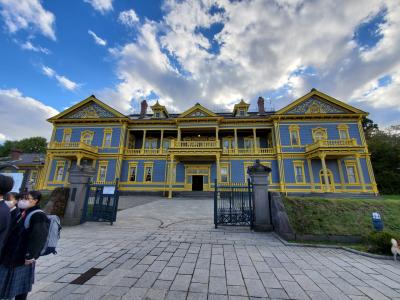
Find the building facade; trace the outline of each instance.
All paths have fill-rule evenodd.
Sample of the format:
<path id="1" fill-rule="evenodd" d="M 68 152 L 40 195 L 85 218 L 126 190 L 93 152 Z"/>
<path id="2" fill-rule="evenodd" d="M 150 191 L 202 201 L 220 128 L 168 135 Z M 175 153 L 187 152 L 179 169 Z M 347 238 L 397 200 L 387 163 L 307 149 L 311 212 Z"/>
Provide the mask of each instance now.
<path id="1" fill-rule="evenodd" d="M 247 181 L 247 167 L 257 159 L 272 169 L 269 180 L 271 190 L 286 193 L 359 193 L 378 194 L 377 188 L 360 119 L 368 114 L 314 89 L 307 94 L 276 112 L 264 111 L 264 100 L 259 98 L 257 112 L 249 112 L 249 105 L 243 101 L 235 105 L 232 113 L 212 112 L 198 103 L 181 114 L 170 114 L 167 108 L 157 103 L 151 107 L 152 113 L 147 113 L 147 103 L 143 100 L 140 114 L 125 116 L 92 96 L 77 104 L 49 120 L 54 127 L 47 153 L 43 179 L 40 186 L 45 190 L 68 185 L 68 171 L 71 166 L 85 162 L 91 164 L 96 170 L 94 181 L 109 184 L 118 180 L 120 191 L 164 191 L 170 198 L 175 191 L 213 191 L 215 178 L 218 182 L 241 185 Z"/>

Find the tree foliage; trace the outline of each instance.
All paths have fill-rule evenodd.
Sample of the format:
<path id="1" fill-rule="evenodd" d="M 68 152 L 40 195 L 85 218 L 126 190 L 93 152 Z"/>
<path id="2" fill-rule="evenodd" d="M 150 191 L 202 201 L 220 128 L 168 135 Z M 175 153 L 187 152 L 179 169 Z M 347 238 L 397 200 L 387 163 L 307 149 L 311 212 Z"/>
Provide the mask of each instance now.
<path id="1" fill-rule="evenodd" d="M 368 121 L 365 122 L 366 126 L 363 125 L 367 141 L 375 176 L 376 181 L 378 185 L 378 188 L 381 194 L 400 194 L 400 125 L 392 126 L 385 130 L 379 130 L 378 126 L 371 120 L 367 119 Z"/>
<path id="2" fill-rule="evenodd" d="M 44 153 L 46 152 L 47 142 L 45 138 L 41 137 L 30 137 L 32 138 L 27 138 L 17 141 L 11 141 L 9 140 L 5 141 L 3 145 L 0 145 L 0 157 L 5 157 L 10 155 L 11 150 L 16 149 L 20 150 L 24 153 Z"/>

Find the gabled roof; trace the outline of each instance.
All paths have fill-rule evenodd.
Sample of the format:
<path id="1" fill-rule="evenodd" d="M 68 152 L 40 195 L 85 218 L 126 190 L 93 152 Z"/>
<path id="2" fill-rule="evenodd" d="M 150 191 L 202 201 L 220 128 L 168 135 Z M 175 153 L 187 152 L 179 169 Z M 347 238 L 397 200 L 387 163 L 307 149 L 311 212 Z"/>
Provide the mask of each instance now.
<path id="1" fill-rule="evenodd" d="M 94 119 L 106 117 L 107 118 L 128 118 L 122 114 L 103 102 L 98 99 L 93 95 L 92 95 L 87 98 L 64 111 L 53 117 L 48 119 L 49 122 L 53 122 L 57 120 L 72 119 Z M 105 114 L 107 116 L 100 116 L 99 113 Z"/>
<path id="2" fill-rule="evenodd" d="M 178 118 L 191 117 L 195 117 L 193 118 L 200 117 L 218 117 L 218 115 L 204 107 L 201 104 L 197 103 L 194 106 L 182 113 L 178 116 Z M 203 115 L 194 115 L 198 112 L 199 112 Z"/>
<path id="3" fill-rule="evenodd" d="M 321 107 L 324 111 L 318 113 L 349 114 L 356 114 L 369 115 L 367 113 L 332 97 L 313 88 L 310 92 L 296 100 L 290 104 L 276 112 L 276 115 L 284 115 L 307 114 L 312 114 L 317 112 L 312 112 L 312 106 Z"/>

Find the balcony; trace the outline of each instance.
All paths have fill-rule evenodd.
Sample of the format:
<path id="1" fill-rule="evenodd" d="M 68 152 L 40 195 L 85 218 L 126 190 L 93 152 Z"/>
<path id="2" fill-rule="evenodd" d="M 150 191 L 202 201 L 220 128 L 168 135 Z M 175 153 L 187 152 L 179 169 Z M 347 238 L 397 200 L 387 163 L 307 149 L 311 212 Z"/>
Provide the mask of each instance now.
<path id="1" fill-rule="evenodd" d="M 89 145 L 83 142 L 51 142 L 48 147 L 49 150 L 53 150 L 74 151 L 86 151 L 88 152 L 97 154 L 98 152 L 98 147 L 90 145 Z"/>
<path id="2" fill-rule="evenodd" d="M 357 144 L 357 139 L 341 139 L 339 140 L 320 140 L 312 144 L 306 146 L 305 150 L 307 155 L 311 156 L 315 156 L 319 152 L 324 152 L 328 154 L 337 155 L 346 155 L 352 152 L 362 150 L 363 148 L 362 146 Z"/>
<path id="3" fill-rule="evenodd" d="M 190 149 L 208 149 L 213 148 L 217 149 L 220 148 L 220 141 L 218 140 L 216 141 L 172 141 L 171 146 L 172 149 L 183 149 L 181 148 Z"/>
<path id="4" fill-rule="evenodd" d="M 125 155 L 154 155 L 163 154 L 167 154 L 168 150 L 169 149 L 158 149 L 160 148 L 154 149 L 135 149 L 125 148 Z"/>
<path id="5" fill-rule="evenodd" d="M 231 148 L 224 148 L 222 152 L 222 154 L 229 155 L 266 155 L 275 154 L 275 148 L 259 148 L 253 149 L 255 148 L 237 148 L 239 149 Z"/>

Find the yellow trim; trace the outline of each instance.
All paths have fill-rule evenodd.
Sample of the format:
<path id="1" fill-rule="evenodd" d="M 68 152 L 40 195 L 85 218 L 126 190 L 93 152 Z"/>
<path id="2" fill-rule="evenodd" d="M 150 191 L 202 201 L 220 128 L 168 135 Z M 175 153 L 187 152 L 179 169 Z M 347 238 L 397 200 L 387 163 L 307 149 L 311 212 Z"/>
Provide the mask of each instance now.
<path id="1" fill-rule="evenodd" d="M 331 192 L 335 192 L 336 189 L 335 184 L 337 183 L 335 183 L 333 174 L 331 170 L 327 168 L 326 170 L 327 174 L 328 182 L 330 188 L 329 191 Z M 319 184 L 322 191 L 325 186 L 326 188 L 327 183 L 323 184 L 322 184 L 324 177 L 323 169 L 321 169 L 319 173 L 320 183 L 321 184 Z M 329 183 L 330 180 L 330 185 Z"/>
<path id="2" fill-rule="evenodd" d="M 358 170 L 357 166 L 357 162 L 355 161 L 353 161 L 345 160 L 346 173 L 347 179 L 347 183 L 350 184 L 356 184 L 356 185 L 360 184 Z M 350 182 L 349 177 L 349 167 L 353 167 L 354 170 L 355 182 Z"/>
<path id="3" fill-rule="evenodd" d="M 149 183 L 150 181 L 151 183 L 153 182 L 154 172 L 154 162 L 145 162 L 144 165 L 143 172 L 143 176 L 142 181 L 145 182 Z M 146 180 L 147 170 L 149 167 L 151 170 L 150 174 L 151 178 L 150 179 L 152 180 Z"/>
<path id="4" fill-rule="evenodd" d="M 304 166 L 304 161 L 293 161 L 294 172 L 295 182 L 299 184 L 299 183 L 304 184 L 306 183 L 305 173 Z M 297 174 L 297 168 L 299 167 L 301 168 L 302 176 L 303 181 L 298 181 Z"/>
<path id="5" fill-rule="evenodd" d="M 226 183 L 231 182 L 231 174 L 230 165 L 232 164 L 226 163 L 220 163 L 220 183 Z M 227 171 L 227 181 L 222 181 L 222 169 L 226 169 Z"/>
<path id="6" fill-rule="evenodd" d="M 218 115 L 213 112 L 209 110 L 200 104 L 198 102 L 197 104 L 180 114 L 177 118 L 181 118 L 189 116 L 192 118 L 196 116 L 190 116 L 194 111 L 199 110 L 203 112 L 206 116 L 202 116 L 205 117 L 219 117 Z"/>
<path id="7" fill-rule="evenodd" d="M 127 181 L 125 182 L 133 183 L 131 182 L 135 182 L 139 181 L 137 179 L 137 169 L 138 169 L 137 167 L 138 163 L 136 162 L 129 162 L 128 175 Z M 135 179 L 136 180 L 132 181 L 130 179 L 132 172 L 131 173 L 132 168 L 135 168 Z"/>
<path id="8" fill-rule="evenodd" d="M 61 176 L 64 177 L 65 171 L 65 167 L 66 161 L 62 160 L 63 161 L 59 160 L 56 165 L 54 174 L 51 182 L 54 183 L 63 183 L 64 181 L 63 179 L 59 180 L 58 179 L 59 168 L 63 168 L 63 172 Z"/>
<path id="9" fill-rule="evenodd" d="M 71 142 L 72 134 L 72 129 L 70 128 L 64 128 L 63 131 L 63 135 L 62 142 L 66 142 Z M 66 139 L 66 135 L 69 134 L 69 140 L 67 141 Z"/>
<path id="10" fill-rule="evenodd" d="M 80 141 L 86 144 L 91 145 L 93 141 L 94 133 L 94 131 L 88 130 L 84 130 L 86 131 L 82 131 L 81 134 Z M 90 143 L 89 141 L 88 143 L 89 139 L 86 141 L 85 142 L 85 138 L 84 138 L 86 134 L 90 135 Z"/>
<path id="11" fill-rule="evenodd" d="M 103 132 L 103 137 L 102 148 L 121 148 L 119 147 L 112 147 L 112 142 L 113 128 L 105 128 Z M 106 145 L 106 139 L 107 135 L 110 135 L 110 144 L 108 145 Z"/>
<path id="12" fill-rule="evenodd" d="M 108 165 L 109 161 L 99 161 L 98 168 L 97 177 L 97 181 L 100 182 L 106 181 L 107 177 Z M 101 177 L 100 179 L 100 171 L 102 167 L 105 167 L 104 175 L 104 179 L 103 181 Z"/>
<path id="13" fill-rule="evenodd" d="M 313 191 L 315 190 L 315 186 L 314 177 L 312 166 L 312 160 L 309 158 L 307 158 L 308 169 L 309 173 L 310 179 L 311 190 Z"/>
<path id="14" fill-rule="evenodd" d="M 301 128 L 297 125 L 289 125 L 289 134 L 290 142 L 291 146 L 299 146 L 301 145 L 300 134 L 299 129 Z M 293 142 L 293 133 L 297 133 L 297 142 L 295 145 Z"/>
<path id="15" fill-rule="evenodd" d="M 322 99 L 328 102 L 330 102 L 346 110 L 350 111 L 350 113 L 365 115 L 369 115 L 367 113 L 347 104 L 332 97 L 313 88 L 310 92 L 299 98 L 290 104 L 288 105 L 276 112 L 276 115 L 284 115 L 284 114 L 300 104 L 305 101 L 314 96 L 317 96 Z"/>
<path id="16" fill-rule="evenodd" d="M 48 121 L 51 122 L 62 119 L 63 117 L 72 112 L 84 106 L 88 103 L 92 101 L 113 114 L 116 115 L 116 118 L 126 118 L 127 120 L 127 117 L 114 109 L 101 101 L 98 99 L 93 95 L 91 95 L 91 96 L 72 106 L 66 110 L 53 117 L 49 118 Z M 70 121 L 72 120 L 68 119 L 66 120 Z"/>
<path id="17" fill-rule="evenodd" d="M 316 142 L 319 140 L 327 140 L 328 138 L 327 129 L 325 128 L 320 127 L 316 128 L 313 128 L 312 131 L 313 141 Z M 322 138 L 317 138 L 316 134 L 320 133 L 322 134 Z"/>

